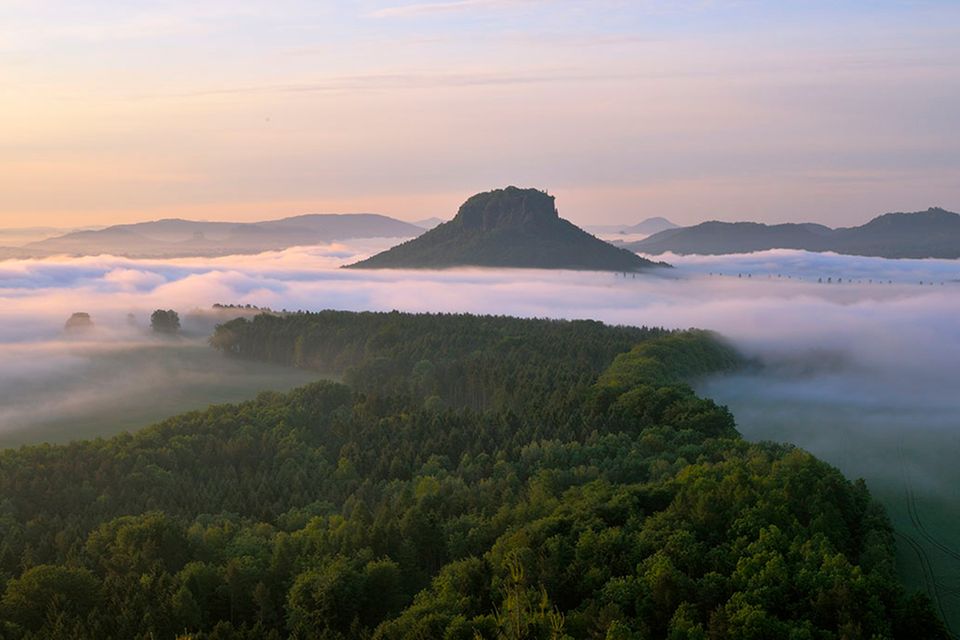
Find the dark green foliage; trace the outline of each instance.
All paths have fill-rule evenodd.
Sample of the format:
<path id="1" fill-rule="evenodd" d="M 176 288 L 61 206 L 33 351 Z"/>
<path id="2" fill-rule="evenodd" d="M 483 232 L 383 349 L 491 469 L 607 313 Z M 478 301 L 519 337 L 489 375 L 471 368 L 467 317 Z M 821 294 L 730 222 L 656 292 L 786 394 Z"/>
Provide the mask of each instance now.
<path id="1" fill-rule="evenodd" d="M 174 334 L 180 331 L 180 321 L 178 313 L 173 310 L 156 309 L 151 315 L 151 327 L 154 332 L 166 334 Z"/>
<path id="2" fill-rule="evenodd" d="M 445 405 L 481 410 L 493 406 L 518 410 L 533 402 L 543 411 L 553 410 L 566 415 L 570 399 L 591 385 L 616 356 L 643 340 L 668 333 L 660 329 L 607 326 L 595 321 L 564 321 L 450 314 L 354 313 L 324 311 L 280 316 L 261 314 L 250 320 L 240 318 L 219 326 L 210 341 L 215 348 L 232 355 L 303 367 L 342 377 L 350 386 L 367 394 L 411 396 L 422 400 L 437 396 Z"/>
<path id="3" fill-rule="evenodd" d="M 91 572 L 83 568 L 75 568 L 47 565 L 38 565 L 27 570 L 18 578 L 8 581 L 2 602 L 3 609 L 19 627 L 26 630 L 37 631 L 45 627 L 52 618 L 57 619 L 61 616 L 80 617 L 98 604 L 100 584 Z"/>
<path id="4" fill-rule="evenodd" d="M 4 577 L 0 635 L 5 638 L 300 638 L 456 639 L 497 638 L 883 638 L 946 637 L 926 598 L 907 598 L 894 579 L 890 525 L 861 482 L 853 485 L 826 464 L 795 448 L 741 441 L 728 411 L 694 395 L 683 380 L 735 364 L 735 355 L 711 334 L 502 318 L 328 313 L 230 323 L 213 338 L 229 352 L 290 362 L 295 348 L 310 362 L 335 362 L 351 385 L 323 381 L 284 395 L 270 392 L 242 405 L 211 407 L 114 439 L 7 450 L 0 455 L 0 569 Z"/>
<path id="5" fill-rule="evenodd" d="M 553 197 L 540 190 L 508 187 L 472 196 L 464 203 L 453 220 L 439 225 L 421 236 L 351 266 L 355 268 L 442 268 L 462 266 L 553 268 L 628 272 L 663 265 L 641 258 L 634 253 L 614 246 L 591 235 L 558 216 Z"/>

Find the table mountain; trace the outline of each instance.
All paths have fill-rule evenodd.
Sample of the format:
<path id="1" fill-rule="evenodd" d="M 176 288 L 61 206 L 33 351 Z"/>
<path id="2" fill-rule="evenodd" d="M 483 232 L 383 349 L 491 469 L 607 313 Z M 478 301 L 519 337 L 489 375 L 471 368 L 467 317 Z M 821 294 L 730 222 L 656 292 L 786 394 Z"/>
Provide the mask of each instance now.
<path id="1" fill-rule="evenodd" d="M 508 187 L 471 196 L 460 208 L 455 218 L 418 237 L 349 267 L 354 268 L 440 268 L 468 266 L 619 271 L 634 271 L 655 266 L 667 266 L 646 260 L 627 250 L 615 247 L 591 235 L 559 216 L 553 197 L 540 190 Z"/>

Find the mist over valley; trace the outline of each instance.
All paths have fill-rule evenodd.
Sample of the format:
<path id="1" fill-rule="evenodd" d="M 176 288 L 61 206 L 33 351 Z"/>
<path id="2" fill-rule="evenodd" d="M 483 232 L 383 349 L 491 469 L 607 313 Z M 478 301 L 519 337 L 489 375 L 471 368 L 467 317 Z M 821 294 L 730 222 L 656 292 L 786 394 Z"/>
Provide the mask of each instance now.
<path id="1" fill-rule="evenodd" d="M 796 2 L 456 0 L 82 2 L 0 1 L 0 54 L 4 75 L 0 153 L 0 640 L 960 640 L 960 126 L 960 3 L 945 0 Z"/>

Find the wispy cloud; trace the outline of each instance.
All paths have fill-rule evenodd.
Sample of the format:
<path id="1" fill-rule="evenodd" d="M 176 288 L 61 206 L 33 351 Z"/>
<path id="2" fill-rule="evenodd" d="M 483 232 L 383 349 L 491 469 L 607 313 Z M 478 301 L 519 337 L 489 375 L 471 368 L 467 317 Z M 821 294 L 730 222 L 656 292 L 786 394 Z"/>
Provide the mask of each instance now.
<path id="1" fill-rule="evenodd" d="M 428 2 L 399 5 L 375 10 L 367 14 L 369 17 L 380 18 L 391 18 L 460 11 L 464 10 L 497 7 L 507 7 L 533 3 L 538 0 L 452 0 L 441 2 Z"/>
<path id="2" fill-rule="evenodd" d="M 396 5 L 371 11 L 366 16 L 377 18 L 391 18 L 454 12 L 474 9 L 511 8 L 526 5 L 557 3 L 557 0 L 446 0 L 444 1 L 409 3 Z M 621 8 L 627 6 L 630 10 L 649 15 L 658 15 L 708 10 L 740 5 L 739 0 L 722 1 L 718 0 L 634 0 L 628 3 L 593 0 L 589 4 L 594 6 L 602 4 L 612 5 Z"/>
<path id="3" fill-rule="evenodd" d="M 261 20 L 274 14 L 266 10 L 248 6 L 242 6 L 217 0 L 206 3 L 169 3 L 162 8 L 140 9 L 132 6 L 99 13 L 93 11 L 57 12 L 50 6 L 44 11 L 25 2 L 15 13 L 7 16 L 0 26 L 0 50 L 41 50 L 48 47 L 76 44 L 80 45 L 145 41 L 175 37 L 204 35 L 222 30 L 241 21 Z"/>
<path id="4" fill-rule="evenodd" d="M 181 94 L 185 96 L 198 96 L 241 93 L 315 93 L 349 91 L 458 88 L 493 86 L 544 84 L 562 82 L 591 82 L 635 78 L 639 74 L 609 73 L 592 73 L 587 70 L 551 68 L 547 69 L 530 69 L 523 71 L 497 71 L 418 73 L 388 73 L 330 77 L 320 81 L 296 83 L 221 88 Z M 678 74 L 655 74 L 659 77 L 673 76 Z"/>

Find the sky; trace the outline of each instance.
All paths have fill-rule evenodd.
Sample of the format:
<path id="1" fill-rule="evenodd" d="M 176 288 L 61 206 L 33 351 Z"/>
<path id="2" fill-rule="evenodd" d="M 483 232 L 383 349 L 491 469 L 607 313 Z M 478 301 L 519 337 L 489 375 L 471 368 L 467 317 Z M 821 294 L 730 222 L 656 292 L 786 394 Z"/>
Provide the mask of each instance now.
<path id="1" fill-rule="evenodd" d="M 410 220 L 451 216 L 470 194 L 510 184 L 543 188 L 556 195 L 560 214 L 582 225 L 630 223 L 659 214 L 686 225 L 707 219 L 817 222 L 853 226 L 887 211 L 915 211 L 937 206 L 960 211 L 960 4 L 952 0 L 854 1 L 668 0 L 270 0 L 146 1 L 1 0 L 0 16 L 0 227 L 48 225 L 70 227 L 173 217 L 231 220 L 266 219 L 311 212 L 377 212 Z"/>

